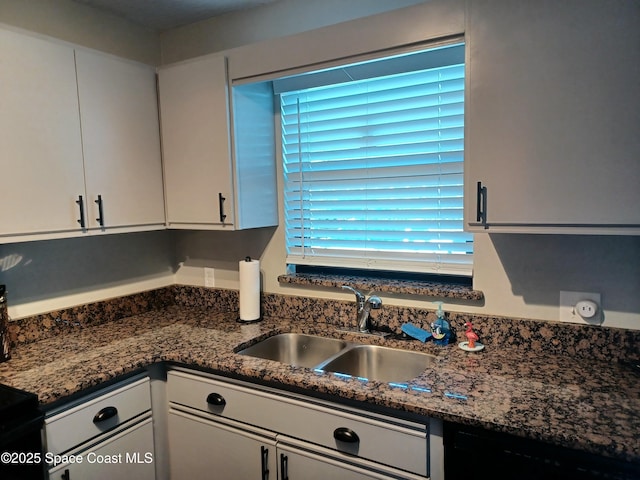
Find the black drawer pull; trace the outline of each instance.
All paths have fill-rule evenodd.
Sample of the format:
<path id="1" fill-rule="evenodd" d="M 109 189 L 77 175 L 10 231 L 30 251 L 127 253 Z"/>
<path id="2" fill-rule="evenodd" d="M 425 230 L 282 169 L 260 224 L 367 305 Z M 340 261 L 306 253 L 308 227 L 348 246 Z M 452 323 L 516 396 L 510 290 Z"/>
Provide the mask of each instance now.
<path id="1" fill-rule="evenodd" d="M 280 479 L 283 480 L 289 480 L 288 473 L 288 458 L 286 455 L 282 454 L 280 456 L 280 474 L 281 472 Z"/>
<path id="2" fill-rule="evenodd" d="M 335 429 L 333 435 L 335 440 L 336 440 L 348 443 L 355 443 L 359 442 L 359 437 L 355 432 L 350 429 L 343 427 Z"/>
<path id="3" fill-rule="evenodd" d="M 261 480 L 269 480 L 268 457 L 269 449 L 261 445 L 261 470 L 262 474 L 261 476 Z"/>
<path id="4" fill-rule="evenodd" d="M 117 408 L 112 406 L 101 409 L 94 417 L 92 422 L 96 424 L 107 420 L 114 417 L 118 414 Z"/>
<path id="5" fill-rule="evenodd" d="M 99 213 L 98 219 L 97 217 L 96 220 L 101 227 L 104 227 L 104 218 L 103 207 L 103 203 L 101 195 L 98 195 L 97 200 L 94 200 L 98 207 Z"/>
<path id="6" fill-rule="evenodd" d="M 482 182 L 478 181 L 477 184 L 477 216 L 476 221 L 479 222 L 485 226 L 486 229 L 487 225 L 487 187 L 482 185 Z"/>
<path id="7" fill-rule="evenodd" d="M 80 226 L 82 230 L 86 227 L 85 226 L 84 203 L 82 195 L 80 195 L 75 203 L 79 206 L 79 214 L 80 216 L 77 222 Z"/>
<path id="8" fill-rule="evenodd" d="M 221 192 L 220 194 L 219 192 L 219 214 L 220 222 L 224 224 L 227 216 L 224 212 L 224 202 L 226 199 Z"/>
<path id="9" fill-rule="evenodd" d="M 226 405 L 226 401 L 223 396 L 217 393 L 211 393 L 208 395 L 206 400 L 208 404 L 218 406 L 222 406 Z"/>

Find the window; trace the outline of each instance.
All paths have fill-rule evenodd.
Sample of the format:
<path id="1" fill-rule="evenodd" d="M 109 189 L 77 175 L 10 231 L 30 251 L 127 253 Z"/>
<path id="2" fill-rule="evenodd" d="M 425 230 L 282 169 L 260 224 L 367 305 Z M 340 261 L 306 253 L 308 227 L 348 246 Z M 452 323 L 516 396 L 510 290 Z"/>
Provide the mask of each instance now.
<path id="1" fill-rule="evenodd" d="M 291 264 L 463 275 L 470 275 L 472 268 L 472 235 L 463 231 L 464 87 L 464 44 L 457 44 L 296 76 L 274 82 L 275 93 L 280 93 L 285 206 L 287 262 Z"/>

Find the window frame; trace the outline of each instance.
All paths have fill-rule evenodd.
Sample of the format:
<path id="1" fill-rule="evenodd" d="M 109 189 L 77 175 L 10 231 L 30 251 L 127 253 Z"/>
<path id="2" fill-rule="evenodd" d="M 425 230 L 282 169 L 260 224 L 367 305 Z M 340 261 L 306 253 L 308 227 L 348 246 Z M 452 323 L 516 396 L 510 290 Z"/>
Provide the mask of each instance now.
<path id="1" fill-rule="evenodd" d="M 335 269 L 364 275 L 370 272 L 374 274 L 378 273 L 384 276 L 394 275 L 398 278 L 412 278 L 416 274 L 423 274 L 429 278 L 435 278 L 439 276 L 448 277 L 456 282 L 465 278 L 471 279 L 473 270 L 473 251 L 471 248 L 471 261 L 467 272 L 425 270 L 423 265 L 416 263 L 416 268 L 402 268 L 397 270 L 389 267 L 389 263 L 384 263 L 380 266 L 373 266 L 363 264 L 362 268 L 349 262 L 345 264 L 327 263 L 321 258 L 306 258 L 303 262 L 298 258 L 294 260 L 287 254 L 288 273 L 294 272 L 296 263 L 301 266 L 300 270 L 306 272 L 312 271 L 315 269 L 319 272 Z M 365 61 L 369 61 L 375 58 L 383 58 L 390 56 L 408 54 L 423 50 L 462 44 L 464 49 L 468 48 L 462 36 L 450 39 L 433 42 L 426 44 L 412 46 L 407 49 L 396 49 L 382 53 L 367 54 Z M 283 168 L 281 180 L 283 181 L 283 197 L 286 183 L 282 141 L 279 143 L 281 168 Z M 460 210 L 460 231 L 464 233 L 464 224 L 463 220 L 464 210 L 464 192 Z M 350 58 L 345 64 L 351 65 L 361 59 Z M 282 122 L 278 122 L 277 134 L 282 134 Z M 280 97 L 279 92 L 276 96 L 276 103 L 280 106 Z M 283 213 L 286 219 L 286 205 L 283 205 Z M 468 68 L 464 62 L 464 69 Z M 461 174 L 464 178 L 464 169 Z M 331 68 L 337 68 L 334 64 Z M 463 96 L 466 94 L 463 88 Z M 279 108 L 275 108 L 280 114 Z M 285 231 L 285 242 L 287 241 Z M 287 251 L 289 246 L 285 245 Z M 464 184 L 461 189 L 464 191 Z M 470 243 L 473 245 L 473 238 Z M 464 159 L 464 149 L 462 155 Z"/>

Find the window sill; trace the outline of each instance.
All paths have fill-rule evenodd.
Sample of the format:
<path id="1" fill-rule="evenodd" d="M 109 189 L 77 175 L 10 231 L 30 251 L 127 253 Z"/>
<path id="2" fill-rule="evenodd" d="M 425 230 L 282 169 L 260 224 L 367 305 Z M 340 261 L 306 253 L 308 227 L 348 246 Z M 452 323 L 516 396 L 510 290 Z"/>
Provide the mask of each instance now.
<path id="1" fill-rule="evenodd" d="M 440 298 L 469 300 L 470 301 L 484 301 L 484 295 L 482 291 L 475 290 L 466 286 L 442 282 L 407 280 L 398 280 L 382 278 L 339 275 L 323 274 L 296 273 L 278 276 L 278 282 L 281 283 L 339 288 L 344 284 L 363 291 L 372 290 L 378 293 L 389 293 L 411 295 L 417 295 Z"/>

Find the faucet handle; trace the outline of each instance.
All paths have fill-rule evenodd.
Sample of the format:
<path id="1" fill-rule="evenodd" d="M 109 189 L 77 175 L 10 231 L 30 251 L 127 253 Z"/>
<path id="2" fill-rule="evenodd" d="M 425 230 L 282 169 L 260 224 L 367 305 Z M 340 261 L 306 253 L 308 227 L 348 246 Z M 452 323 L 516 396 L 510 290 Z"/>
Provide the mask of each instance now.
<path id="1" fill-rule="evenodd" d="M 342 285 L 342 289 L 351 291 L 353 293 L 359 298 L 364 298 L 364 295 L 359 291 L 352 287 L 348 285 Z"/>
<path id="2" fill-rule="evenodd" d="M 366 298 L 361 292 L 350 286 L 346 285 L 342 285 L 341 289 L 350 291 L 355 294 L 356 298 L 356 302 L 357 301 L 359 306 L 364 305 Z"/>

